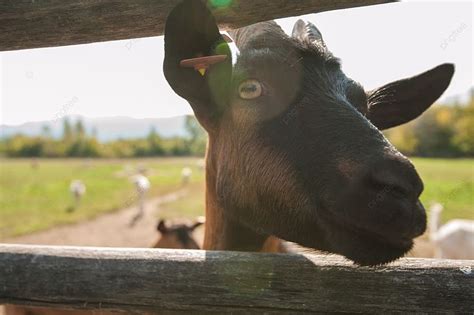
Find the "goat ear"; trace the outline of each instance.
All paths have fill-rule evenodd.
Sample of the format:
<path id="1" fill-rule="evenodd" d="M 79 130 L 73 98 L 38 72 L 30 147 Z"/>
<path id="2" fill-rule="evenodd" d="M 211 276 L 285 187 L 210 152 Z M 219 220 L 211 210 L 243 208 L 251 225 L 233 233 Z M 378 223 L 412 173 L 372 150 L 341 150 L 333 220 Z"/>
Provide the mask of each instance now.
<path id="1" fill-rule="evenodd" d="M 167 19 L 164 33 L 165 47 L 165 56 L 163 68 L 166 79 L 174 91 L 189 102 L 192 107 L 197 118 L 205 128 L 209 129 L 226 106 L 229 92 L 232 68 L 232 58 L 230 49 L 219 30 L 212 14 L 202 0 L 185 0 L 180 3 L 172 10 Z M 191 67 L 184 67 L 180 64 L 182 60 L 217 55 L 226 55 L 226 60 L 210 65 L 206 71 L 198 71 Z"/>
<path id="2" fill-rule="evenodd" d="M 305 22 L 299 18 L 293 28 L 292 33 L 292 37 L 301 41 L 308 41 L 314 43 L 319 43 L 321 46 L 326 47 L 322 37 L 321 33 L 315 25 L 310 22 Z"/>
<path id="3" fill-rule="evenodd" d="M 165 220 L 163 219 L 161 219 L 158 224 L 157 227 L 157 229 L 160 233 L 165 234 L 167 231 L 168 233 L 168 228 L 166 226 Z"/>
<path id="4" fill-rule="evenodd" d="M 201 216 L 197 218 L 195 222 L 190 228 L 191 231 L 193 231 L 198 227 L 205 223 L 205 217 Z"/>
<path id="5" fill-rule="evenodd" d="M 412 120 L 419 116 L 437 100 L 448 87 L 454 73 L 454 64 L 442 64 L 430 70 L 413 77 L 393 82 L 383 86 L 368 93 L 368 111 L 367 118 L 378 128 L 382 130 L 394 127 L 403 124 Z"/>

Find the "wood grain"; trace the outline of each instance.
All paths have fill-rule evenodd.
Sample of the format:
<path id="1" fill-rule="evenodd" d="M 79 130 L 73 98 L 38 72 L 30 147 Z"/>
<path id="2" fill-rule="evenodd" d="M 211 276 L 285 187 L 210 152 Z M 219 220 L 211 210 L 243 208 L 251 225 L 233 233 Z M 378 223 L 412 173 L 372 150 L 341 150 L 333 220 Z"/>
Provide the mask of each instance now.
<path id="1" fill-rule="evenodd" d="M 18 0 L 0 0 L 0 51 L 59 46 L 135 38 L 155 36 L 162 35 L 167 15 L 170 11 L 181 0 L 137 0 L 131 1 L 109 0 L 38 0 L 34 1 Z M 394 0 L 300 0 L 296 1 L 288 0 L 232 0 L 227 8 L 212 8 L 222 29 L 235 28 L 266 20 L 318 12 L 390 2 Z"/>
<path id="2" fill-rule="evenodd" d="M 131 312 L 186 311 L 209 312 L 268 312 L 272 313 L 317 312 L 361 312 L 365 313 L 396 312 L 434 313 L 439 312 L 473 313 L 474 272 L 469 273 L 469 268 L 474 268 L 474 261 L 435 260 L 431 259 L 402 259 L 389 265 L 376 267 L 359 267 L 337 256 L 204 251 L 153 249 L 133 249 L 37 246 L 25 245 L 0 245 L 0 303 L 83 309 L 117 309 Z"/>

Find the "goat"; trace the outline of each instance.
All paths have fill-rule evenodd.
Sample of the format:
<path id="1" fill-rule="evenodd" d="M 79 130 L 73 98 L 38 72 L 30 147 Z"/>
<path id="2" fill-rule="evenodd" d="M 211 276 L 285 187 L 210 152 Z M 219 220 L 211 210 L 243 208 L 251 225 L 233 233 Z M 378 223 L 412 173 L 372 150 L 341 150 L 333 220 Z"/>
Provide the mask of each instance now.
<path id="1" fill-rule="evenodd" d="M 192 175 L 192 171 L 191 168 L 187 167 L 184 167 L 181 172 L 181 184 L 183 185 L 187 185 L 190 181 Z"/>
<path id="2" fill-rule="evenodd" d="M 201 171 L 204 171 L 205 169 L 205 160 L 203 159 L 199 159 L 196 163 L 197 168 Z"/>
<path id="3" fill-rule="evenodd" d="M 200 249 L 198 244 L 192 235 L 195 229 L 205 223 L 204 217 L 198 217 L 193 223 L 169 224 L 163 219 L 158 222 L 157 229 L 161 235 L 160 239 L 152 246 L 155 248 L 169 248 L 192 249 Z"/>
<path id="4" fill-rule="evenodd" d="M 150 188 L 150 182 L 146 176 L 142 174 L 139 173 L 132 178 L 136 191 L 137 202 L 138 206 L 138 210 L 136 214 L 132 219 L 130 223 L 130 226 L 134 226 L 138 220 L 142 218 L 144 214 L 145 202 L 145 198 L 146 194 Z"/>
<path id="5" fill-rule="evenodd" d="M 79 207 L 82 197 L 85 195 L 86 191 L 86 187 L 84 183 L 80 180 L 73 180 L 70 184 L 70 191 L 73 197 L 74 201 L 74 206 L 70 209 L 72 210 L 76 209 Z"/>
<path id="6" fill-rule="evenodd" d="M 430 239 L 435 248 L 435 258 L 460 259 L 474 259 L 474 221 L 457 219 L 449 221 L 440 227 L 440 216 L 443 210 L 443 206 L 437 202 L 430 209 L 430 220 L 429 233 Z"/>
<path id="7" fill-rule="evenodd" d="M 268 238 L 279 238 L 311 248 L 342 255 L 361 265 L 375 265 L 390 262 L 402 256 L 412 248 L 414 239 L 426 230 L 426 213 L 419 199 L 423 184 L 412 163 L 392 146 L 380 131 L 405 123 L 421 115 L 447 88 L 454 73 L 453 64 L 444 64 L 416 76 L 391 83 L 368 92 L 342 72 L 340 62 L 329 50 L 316 26 L 300 20 L 295 24 L 291 38 L 273 21 L 262 22 L 232 31 L 230 35 L 239 51 L 234 61 L 227 40 L 221 35 L 211 12 L 201 0 L 183 0 L 170 12 L 165 25 L 165 57 L 163 67 L 165 77 L 174 91 L 189 102 L 198 121 L 208 133 L 206 160 L 206 219 L 204 249 L 261 251 Z"/>

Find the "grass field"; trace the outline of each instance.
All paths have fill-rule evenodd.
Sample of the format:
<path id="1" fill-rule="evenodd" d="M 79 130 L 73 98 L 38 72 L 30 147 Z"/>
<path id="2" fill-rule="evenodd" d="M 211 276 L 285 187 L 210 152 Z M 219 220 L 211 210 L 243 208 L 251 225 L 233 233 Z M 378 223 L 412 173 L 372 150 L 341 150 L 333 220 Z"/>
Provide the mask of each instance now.
<path id="1" fill-rule="evenodd" d="M 159 218 L 171 219 L 177 217 L 184 217 L 189 219 L 193 219 L 199 216 L 205 216 L 205 187 L 204 182 L 200 183 L 194 183 L 188 186 L 188 193 L 185 198 L 180 199 L 163 205 L 162 210 L 158 214 Z"/>
<path id="2" fill-rule="evenodd" d="M 188 196 L 165 205 L 158 215 L 165 218 L 182 217 L 193 218 L 204 213 L 204 173 L 196 168 L 197 159 L 187 158 L 165 158 L 160 159 L 104 160 L 39 160 L 39 168 L 32 168 L 30 160 L 10 159 L 0 160 L 0 239 L 15 235 L 23 234 L 47 228 L 59 224 L 69 223 L 93 217 L 99 214 L 132 205 L 134 200 L 134 188 L 127 175 L 129 171 L 141 166 L 146 167 L 149 171 L 149 176 L 152 186 L 150 197 L 176 190 L 180 187 L 180 174 L 182 167 L 189 166 L 193 168 L 192 182 L 188 185 Z M 455 218 L 474 219 L 474 159 L 466 159 L 452 160 L 415 158 L 413 161 L 425 183 L 425 190 L 422 196 L 422 200 L 427 208 L 434 201 L 441 202 L 445 207 L 443 214 L 443 221 Z M 72 199 L 69 193 L 69 182 L 74 179 L 81 179 L 87 184 L 87 192 L 81 205 L 77 211 L 70 213 L 66 211 L 72 204 Z"/>
<path id="3" fill-rule="evenodd" d="M 447 221 L 454 218 L 462 218 L 474 220 L 474 159 L 437 159 L 416 158 L 412 159 L 424 183 L 425 188 L 421 199 L 427 210 L 432 202 L 439 202 L 443 205 L 445 209 L 442 214 L 442 221 Z"/>
<path id="4" fill-rule="evenodd" d="M 180 187 L 181 171 L 184 166 L 188 166 L 193 169 L 192 184 L 203 182 L 203 172 L 197 169 L 196 164 L 197 159 L 183 158 L 165 158 L 161 159 L 107 160 L 57 160 L 53 159 L 45 160 L 38 160 L 38 168 L 33 168 L 29 159 L 0 159 L 0 239 L 44 229 L 59 224 L 70 223 L 90 218 L 102 213 L 134 205 L 136 198 L 134 186 L 128 175 L 138 167 L 143 167 L 147 169 L 151 185 L 149 196 L 155 196 L 176 190 Z M 66 211 L 73 205 L 73 199 L 69 192 L 69 186 L 72 179 L 80 179 L 86 184 L 87 190 L 79 208 L 73 212 Z"/>

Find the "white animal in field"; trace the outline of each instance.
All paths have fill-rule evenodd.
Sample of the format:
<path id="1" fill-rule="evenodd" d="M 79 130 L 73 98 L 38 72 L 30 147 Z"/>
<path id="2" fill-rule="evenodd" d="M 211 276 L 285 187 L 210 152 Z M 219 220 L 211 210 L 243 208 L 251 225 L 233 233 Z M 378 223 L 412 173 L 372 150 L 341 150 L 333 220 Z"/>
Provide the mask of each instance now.
<path id="1" fill-rule="evenodd" d="M 139 174 L 134 176 L 133 181 L 135 185 L 137 193 L 141 194 L 145 193 L 149 190 L 150 186 L 150 182 L 147 177 L 141 174 Z"/>
<path id="2" fill-rule="evenodd" d="M 437 203 L 432 206 L 430 210 L 430 238 L 435 247 L 435 258 L 460 259 L 474 259 L 474 221 L 457 219 L 451 220 L 439 227 L 440 217 L 443 207 L 441 204 Z"/>
<path id="3" fill-rule="evenodd" d="M 144 213 L 145 201 L 145 197 L 150 188 L 150 182 L 148 178 L 142 174 L 136 174 L 132 179 L 135 186 L 138 206 L 138 210 L 137 214 L 133 217 L 130 223 L 131 226 L 135 225 L 135 224 L 139 219 L 143 217 Z"/>
<path id="4" fill-rule="evenodd" d="M 74 204 L 73 209 L 76 209 L 80 204 L 82 198 L 86 192 L 86 187 L 84 183 L 80 180 L 73 180 L 70 184 L 70 191 L 74 199 Z"/>
<path id="5" fill-rule="evenodd" d="M 184 167 L 181 172 L 181 179 L 182 185 L 184 185 L 188 184 L 190 180 L 192 175 L 192 171 L 191 168 L 187 167 Z"/>
<path id="6" fill-rule="evenodd" d="M 203 171 L 205 168 L 205 160 L 203 159 L 199 159 L 196 163 L 197 168 L 201 171 Z"/>

